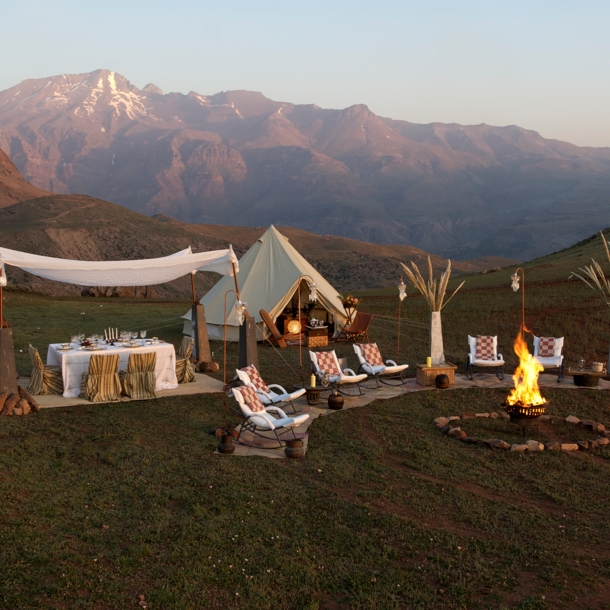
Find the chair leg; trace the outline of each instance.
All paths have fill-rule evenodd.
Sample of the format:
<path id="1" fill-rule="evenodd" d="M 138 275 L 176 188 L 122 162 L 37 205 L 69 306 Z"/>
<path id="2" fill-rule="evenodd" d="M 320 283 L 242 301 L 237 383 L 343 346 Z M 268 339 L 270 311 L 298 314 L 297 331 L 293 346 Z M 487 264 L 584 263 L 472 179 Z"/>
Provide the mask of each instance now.
<path id="1" fill-rule="evenodd" d="M 562 363 L 559 368 L 559 370 L 557 382 L 559 383 L 562 381 L 564 374 L 564 364 Z"/>
<path id="2" fill-rule="evenodd" d="M 473 378 L 473 374 L 472 367 L 468 361 L 466 364 L 466 368 L 465 372 L 466 376 L 469 380 L 472 380 Z"/>
<path id="3" fill-rule="evenodd" d="M 498 367 L 496 371 L 496 374 L 499 380 L 503 380 L 504 379 L 504 375 L 503 366 L 499 367 Z"/>

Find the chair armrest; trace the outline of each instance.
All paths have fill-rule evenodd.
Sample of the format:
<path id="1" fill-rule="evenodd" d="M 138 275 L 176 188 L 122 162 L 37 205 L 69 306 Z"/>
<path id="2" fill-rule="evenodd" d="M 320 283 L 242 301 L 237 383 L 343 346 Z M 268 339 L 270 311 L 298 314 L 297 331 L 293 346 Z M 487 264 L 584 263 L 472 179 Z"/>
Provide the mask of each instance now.
<path id="1" fill-rule="evenodd" d="M 267 412 L 255 412 L 247 419 L 253 419 L 251 418 L 259 417 L 265 421 L 269 426 L 271 430 L 274 430 L 276 427 L 274 422 L 274 418 L 270 417 Z"/>
<path id="2" fill-rule="evenodd" d="M 270 401 L 273 402 L 272 398 L 270 394 L 264 391 L 257 388 L 256 389 L 253 385 L 249 387 L 253 387 L 251 388 L 255 389 L 256 393 L 261 395 L 265 397 Z"/>
<path id="3" fill-rule="evenodd" d="M 356 373 L 351 369 L 348 368 L 343 370 L 343 373 L 346 374 L 353 376 L 356 376 Z"/>
<path id="4" fill-rule="evenodd" d="M 272 388 L 276 388 L 280 390 L 282 394 L 286 394 L 288 393 L 283 387 L 278 384 L 270 384 L 267 386 L 270 390 Z"/>
<path id="5" fill-rule="evenodd" d="M 386 360 L 386 364 L 388 364 L 394 366 L 398 366 L 396 362 L 392 360 Z"/>
<path id="6" fill-rule="evenodd" d="M 471 366 L 472 365 L 474 361 L 473 357 L 471 353 L 468 353 L 468 362 Z"/>
<path id="7" fill-rule="evenodd" d="M 502 354 L 500 353 L 498 353 L 497 356 L 497 360 L 501 360 L 503 361 L 504 359 Z"/>
<path id="8" fill-rule="evenodd" d="M 283 410 L 276 406 L 270 406 L 265 408 L 266 413 L 267 412 L 276 412 L 282 418 L 286 418 L 287 416 Z"/>

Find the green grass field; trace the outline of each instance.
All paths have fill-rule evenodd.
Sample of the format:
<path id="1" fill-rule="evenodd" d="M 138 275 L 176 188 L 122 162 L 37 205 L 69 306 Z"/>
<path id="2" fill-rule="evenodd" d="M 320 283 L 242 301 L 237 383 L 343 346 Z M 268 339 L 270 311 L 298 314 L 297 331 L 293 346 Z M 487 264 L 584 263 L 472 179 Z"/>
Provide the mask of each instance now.
<path id="1" fill-rule="evenodd" d="M 220 395 L 193 396 L 138 403 L 50 409 L 26 417 L 0 417 L 0 607 L 9 609 L 58 608 L 108 609 L 137 607 L 138 594 L 145 595 L 149 609 L 228 608 L 430 608 L 610 608 L 610 563 L 607 500 L 610 494 L 610 448 L 590 452 L 518 454 L 466 445 L 443 435 L 430 424 L 436 416 L 498 409 L 506 393 L 497 389 L 421 392 L 320 418 L 311 426 L 308 455 L 301 461 L 215 456 L 215 438 L 207 432 L 232 418 Z M 178 344 L 181 339 L 181 316 L 189 303 L 128 301 L 116 299 L 51 299 L 7 291 L 4 314 L 13 325 L 18 371 L 28 376 L 27 344 L 41 348 L 79 332 L 99 332 L 107 326 L 143 330 Z M 566 337 L 566 359 L 606 360 L 609 340 L 607 311 L 589 290 L 555 265 L 538 277 L 526 268 L 526 322 L 535 332 Z M 473 276 L 443 313 L 446 359 L 464 364 L 467 334 L 498 334 L 501 351 L 513 367 L 512 341 L 519 328 L 521 294 L 510 290 L 510 271 Z M 364 292 L 363 310 L 376 313 L 370 333 L 386 357 L 414 364 L 427 357 L 427 310 L 412 288 L 403 304 L 401 348 L 397 355 L 397 291 Z M 609 397 L 605 391 L 545 389 L 553 415 L 596 419 L 610 427 Z M 300 378 L 299 350 L 259 347 L 262 372 L 266 378 L 289 386 Z M 462 425 L 473 436 L 522 442 L 521 430 L 502 420 L 467 420 Z M 572 426 L 547 424 L 535 433 L 536 439 L 572 441 L 592 437 Z M 339 344 L 336 351 L 356 367 L 352 347 Z M 227 368 L 231 379 L 237 356 L 235 346 L 229 346 Z M 222 363 L 222 345 L 213 342 L 216 360 Z M 309 374 L 309 360 L 304 350 L 304 373 Z"/>

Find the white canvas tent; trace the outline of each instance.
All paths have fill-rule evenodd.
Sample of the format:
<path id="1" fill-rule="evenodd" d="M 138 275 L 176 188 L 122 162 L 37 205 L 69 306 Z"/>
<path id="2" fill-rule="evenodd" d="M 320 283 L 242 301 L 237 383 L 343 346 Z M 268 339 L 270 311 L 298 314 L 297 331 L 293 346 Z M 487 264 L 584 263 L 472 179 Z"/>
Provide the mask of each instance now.
<path id="1" fill-rule="evenodd" d="M 246 304 L 249 314 L 253 316 L 258 327 L 257 336 L 259 340 L 268 335 L 268 331 L 261 319 L 259 312 L 263 308 L 274 321 L 289 303 L 301 284 L 302 304 L 308 303 L 308 295 L 307 284 L 313 279 L 317 287 L 318 299 L 316 306 L 324 309 L 333 316 L 336 327 L 342 328 L 346 322 L 346 314 L 339 294 L 322 276 L 289 242 L 272 224 L 268 229 L 247 252 L 239 262 L 239 271 L 237 275 L 241 301 Z M 204 305 L 208 331 L 210 339 L 223 339 L 224 305 L 225 294 L 235 288 L 233 277 L 223 277 L 200 301 Z M 237 341 L 239 337 L 239 328 L 236 314 L 233 309 L 236 302 L 236 295 L 232 292 L 226 297 L 227 327 L 227 341 Z M 183 333 L 191 335 L 191 311 L 183 316 L 185 320 Z"/>

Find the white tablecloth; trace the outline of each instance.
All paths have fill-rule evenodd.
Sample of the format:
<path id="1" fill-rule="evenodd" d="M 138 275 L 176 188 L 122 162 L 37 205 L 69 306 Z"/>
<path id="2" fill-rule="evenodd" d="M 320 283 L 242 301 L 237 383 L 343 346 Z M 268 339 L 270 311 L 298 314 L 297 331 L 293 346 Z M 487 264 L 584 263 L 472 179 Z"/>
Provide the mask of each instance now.
<path id="1" fill-rule="evenodd" d="M 157 391 L 177 388 L 178 384 L 175 370 L 176 362 L 176 356 L 174 346 L 167 343 L 132 348 L 125 348 L 106 345 L 104 350 L 87 351 L 83 350 L 58 351 L 62 344 L 53 344 L 49 345 L 47 356 L 47 365 L 60 366 L 62 370 L 64 389 L 63 396 L 69 398 L 79 397 L 80 391 L 82 374 L 88 371 L 90 358 L 94 354 L 110 355 L 118 353 L 120 357 L 119 366 L 119 371 L 126 370 L 130 353 L 137 353 L 153 352 L 157 353 L 155 370 L 156 386 Z"/>

